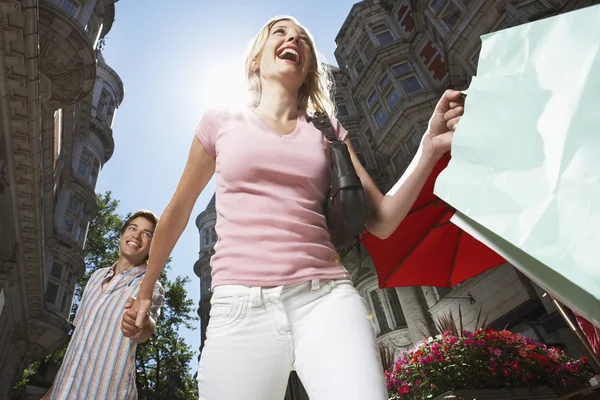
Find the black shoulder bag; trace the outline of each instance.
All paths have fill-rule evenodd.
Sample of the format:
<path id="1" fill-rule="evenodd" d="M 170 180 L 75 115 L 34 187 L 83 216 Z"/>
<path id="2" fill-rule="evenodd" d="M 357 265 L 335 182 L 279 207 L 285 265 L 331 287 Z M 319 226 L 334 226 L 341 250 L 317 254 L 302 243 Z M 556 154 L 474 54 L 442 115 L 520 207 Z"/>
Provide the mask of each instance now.
<path id="1" fill-rule="evenodd" d="M 329 115 L 317 112 L 311 119 L 313 123 L 323 134 L 329 143 L 331 163 L 329 192 L 326 199 L 325 214 L 332 242 L 335 247 L 344 247 L 355 242 L 358 236 L 364 231 L 367 212 L 367 207 L 364 189 L 354 167 L 346 144 L 340 141 L 332 131 Z"/>

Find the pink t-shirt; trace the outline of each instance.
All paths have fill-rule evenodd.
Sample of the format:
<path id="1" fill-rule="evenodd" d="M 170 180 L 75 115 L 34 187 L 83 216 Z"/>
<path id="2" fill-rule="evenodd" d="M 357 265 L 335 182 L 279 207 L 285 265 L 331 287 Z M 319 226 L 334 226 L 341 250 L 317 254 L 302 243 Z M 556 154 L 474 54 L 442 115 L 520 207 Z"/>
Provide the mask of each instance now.
<path id="1" fill-rule="evenodd" d="M 309 122 L 304 112 L 299 112 L 296 129 L 288 135 L 279 135 L 262 119 L 249 110 L 237 113 L 210 109 L 202 117 L 194 132 L 206 150 L 216 161 L 216 229 L 218 240 L 211 262 L 213 287 L 230 284 L 266 287 L 297 283 L 317 279 L 349 279 L 349 274 L 339 262 L 339 256 L 331 242 L 324 215 L 324 201 L 329 184 L 329 148 L 323 134 Z M 343 141 L 348 134 L 338 121 L 332 117 L 331 122 L 338 137 Z"/>

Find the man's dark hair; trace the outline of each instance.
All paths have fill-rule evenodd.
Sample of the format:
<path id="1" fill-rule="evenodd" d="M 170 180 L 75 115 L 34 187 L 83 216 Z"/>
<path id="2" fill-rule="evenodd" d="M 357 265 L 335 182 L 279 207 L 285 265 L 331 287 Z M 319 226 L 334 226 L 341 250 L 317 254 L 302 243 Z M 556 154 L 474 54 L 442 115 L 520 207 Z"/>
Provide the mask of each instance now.
<path id="1" fill-rule="evenodd" d="M 158 218 L 153 212 L 146 210 L 139 210 L 131 215 L 125 222 L 122 228 L 121 229 L 121 235 L 125 232 L 126 228 L 130 225 L 131 221 L 139 217 L 142 217 L 146 219 L 153 224 L 155 228 L 158 222 Z"/>

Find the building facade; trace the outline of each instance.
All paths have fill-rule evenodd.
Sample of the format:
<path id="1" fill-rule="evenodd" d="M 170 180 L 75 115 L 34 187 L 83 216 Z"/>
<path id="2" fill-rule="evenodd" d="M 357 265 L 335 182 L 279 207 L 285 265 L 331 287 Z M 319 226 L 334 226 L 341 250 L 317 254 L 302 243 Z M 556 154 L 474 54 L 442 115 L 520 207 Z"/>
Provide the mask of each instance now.
<path id="1" fill-rule="evenodd" d="M 433 110 L 444 89 L 466 89 L 476 70 L 482 35 L 491 32 L 591 5 L 600 1 L 558 0 L 529 0 L 513 1 L 491 0 L 366 0 L 353 5 L 337 36 L 335 56 L 340 67 L 333 70 L 336 87 L 334 99 L 338 110 L 338 118 L 346 128 L 359 158 L 384 193 L 398 180 L 414 156 Z M 355 248 L 342 251 L 344 264 L 351 273 L 355 284 L 371 309 L 378 335 L 378 341 L 395 353 L 436 332 L 435 326 L 439 318 L 452 313 L 457 321 L 459 305 L 466 329 L 473 329 L 479 312 L 492 327 L 521 332 L 540 341 L 565 348 L 574 355 L 582 355 L 583 350 L 542 290 L 507 263 L 450 289 L 431 287 L 407 287 L 379 290 L 372 262 L 363 247 L 360 260 Z"/>
<path id="2" fill-rule="evenodd" d="M 64 344 L 71 328 L 69 320 L 75 284 L 85 271 L 83 254 L 88 226 L 96 213 L 95 186 L 101 169 L 113 154 L 114 144 L 111 126 L 115 110 L 123 100 L 123 85 L 119 77 L 103 58 L 99 47 L 114 22 L 115 0 L 0 0 L 0 296 L 0 393 L 10 393 L 17 377 L 30 363 L 54 352 Z"/>

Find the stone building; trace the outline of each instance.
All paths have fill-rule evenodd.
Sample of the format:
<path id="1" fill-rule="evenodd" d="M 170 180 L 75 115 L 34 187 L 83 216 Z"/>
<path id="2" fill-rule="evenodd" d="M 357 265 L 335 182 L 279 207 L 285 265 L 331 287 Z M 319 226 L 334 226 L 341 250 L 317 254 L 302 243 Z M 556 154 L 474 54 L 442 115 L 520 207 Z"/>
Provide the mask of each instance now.
<path id="1" fill-rule="evenodd" d="M 410 162 L 427 127 L 428 120 L 440 96 L 446 88 L 465 89 L 476 70 L 482 35 L 491 32 L 591 5 L 600 1 L 558 0 L 412 0 L 367 0 L 354 4 L 337 35 L 335 56 L 340 67 L 334 70 L 336 85 L 335 99 L 339 119 L 349 132 L 351 140 L 362 163 L 383 191 L 388 191 L 400 177 Z M 541 289 L 507 263 L 450 289 L 427 287 L 409 287 L 379 290 L 371 259 L 363 255 L 360 266 L 355 248 L 343 251 L 345 267 L 351 272 L 354 282 L 372 311 L 380 343 L 397 351 L 411 347 L 415 342 L 435 333 L 435 321 L 451 312 L 457 319 L 460 306 L 466 328 L 473 328 L 479 309 L 492 327 L 522 332 L 543 342 L 567 348 L 573 355 L 581 355 L 581 348 Z"/>
<path id="2" fill-rule="evenodd" d="M 113 24 L 116 0 L 0 0 L 0 393 L 9 393 L 20 373 L 31 363 L 59 349 L 65 342 L 71 328 L 69 317 L 75 284 L 84 271 L 83 250 L 89 223 L 96 213 L 95 187 L 100 170 L 113 154 L 114 144 L 111 126 L 115 110 L 123 100 L 123 85 L 118 75 L 103 59 L 98 46 Z"/>

